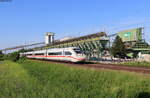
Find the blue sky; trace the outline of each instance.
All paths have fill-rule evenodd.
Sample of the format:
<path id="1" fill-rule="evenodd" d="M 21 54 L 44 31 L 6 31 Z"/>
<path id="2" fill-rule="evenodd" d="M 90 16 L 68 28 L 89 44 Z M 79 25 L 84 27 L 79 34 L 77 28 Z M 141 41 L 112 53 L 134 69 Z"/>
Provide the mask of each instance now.
<path id="1" fill-rule="evenodd" d="M 150 40 L 149 34 L 150 30 L 150 8 L 149 3 L 150 5 L 150 0 L 12 0 L 12 2 L 0 2 L 0 49 L 3 48 L 19 45 L 37 42 L 43 42 L 44 38 L 45 32 L 52 32 L 56 33 L 56 39 L 61 38 L 68 36 L 74 37 L 88 34 L 97 32 L 103 30 L 107 31 L 108 34 L 112 34 L 117 32 L 117 30 L 122 30 L 134 27 L 145 26 L 145 37 L 148 43 Z"/>

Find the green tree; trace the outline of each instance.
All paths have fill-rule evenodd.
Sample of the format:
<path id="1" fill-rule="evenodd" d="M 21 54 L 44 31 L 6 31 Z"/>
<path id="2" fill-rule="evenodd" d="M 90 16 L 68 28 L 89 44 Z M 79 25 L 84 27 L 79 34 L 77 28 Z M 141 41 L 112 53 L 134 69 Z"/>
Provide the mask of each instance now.
<path id="1" fill-rule="evenodd" d="M 15 62 L 19 60 L 19 52 L 12 52 L 14 53 L 9 54 L 8 59 L 14 61 Z"/>
<path id="2" fill-rule="evenodd" d="M 23 55 L 23 57 L 20 57 L 20 53 L 22 53 L 27 51 L 29 50 L 22 49 L 21 50 L 10 53 L 6 55 L 5 55 L 4 59 L 9 60 L 16 62 L 20 60 L 22 60 L 22 61 L 26 59 Z"/>
<path id="3" fill-rule="evenodd" d="M 113 43 L 111 51 L 113 56 L 116 57 L 121 58 L 125 58 L 126 56 L 126 49 L 124 44 L 122 40 L 119 36 L 116 36 L 114 43 Z"/>
<path id="4" fill-rule="evenodd" d="M 0 51 L 0 61 L 3 60 L 4 54 L 3 55 L 2 51 Z"/>

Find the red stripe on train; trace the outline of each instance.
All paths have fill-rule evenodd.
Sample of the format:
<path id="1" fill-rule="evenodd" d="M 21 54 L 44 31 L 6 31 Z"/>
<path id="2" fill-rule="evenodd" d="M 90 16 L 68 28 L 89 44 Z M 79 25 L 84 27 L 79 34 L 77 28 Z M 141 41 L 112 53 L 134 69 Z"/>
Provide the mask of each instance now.
<path id="1" fill-rule="evenodd" d="M 78 60 L 83 60 L 85 59 L 81 59 L 70 56 L 26 56 L 29 57 L 66 57 Z"/>

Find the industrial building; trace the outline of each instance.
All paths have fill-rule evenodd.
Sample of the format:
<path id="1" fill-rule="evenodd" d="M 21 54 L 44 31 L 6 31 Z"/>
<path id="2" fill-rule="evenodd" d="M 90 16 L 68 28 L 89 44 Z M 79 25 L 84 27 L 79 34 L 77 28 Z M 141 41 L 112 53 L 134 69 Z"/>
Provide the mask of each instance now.
<path id="1" fill-rule="evenodd" d="M 42 46 L 40 47 L 36 47 L 32 49 L 37 50 L 52 48 L 56 48 L 73 47 L 79 47 L 86 55 L 89 60 L 94 59 L 94 58 L 98 60 L 102 59 L 103 57 L 107 57 L 112 58 L 110 48 L 112 44 L 113 40 L 111 40 L 111 37 L 114 37 L 114 39 L 116 35 L 120 36 L 120 37 L 124 43 L 127 49 L 128 53 L 127 55 L 132 58 L 139 58 L 139 60 L 143 60 L 150 61 L 146 59 L 149 58 L 150 58 L 149 53 L 150 55 L 150 49 L 149 45 L 145 40 L 143 36 L 144 30 L 143 26 L 139 28 L 135 28 L 121 31 L 115 34 L 109 35 L 108 36 L 106 32 L 99 32 L 92 34 L 87 35 L 74 38 L 69 38 L 69 37 L 57 40 L 53 39 L 55 34 L 51 32 L 47 32 L 45 36 L 45 42 L 38 43 L 34 44 L 18 46 L 12 48 L 8 48 L 1 50 L 3 51 L 10 50 L 19 49 L 31 46 L 38 45 L 38 44 Z"/>
<path id="2" fill-rule="evenodd" d="M 99 57 L 102 56 L 103 51 L 104 51 L 106 46 L 109 41 L 109 39 L 106 34 L 105 32 L 98 32 L 98 33 L 87 35 L 75 38 L 64 40 L 55 40 L 54 43 L 48 43 L 50 44 L 44 47 L 42 47 L 42 49 L 51 48 L 57 48 L 72 47 L 79 47 L 87 56 L 87 57 L 91 58 L 90 57 L 95 55 L 95 56 Z M 49 38 L 51 38 L 50 36 Z"/>
<path id="3" fill-rule="evenodd" d="M 100 58 L 108 56 L 108 57 L 112 58 L 109 51 L 111 46 L 110 41 L 110 39 L 108 35 L 104 32 L 99 32 L 97 33 L 88 35 L 80 37 L 74 38 L 63 40 L 56 40 L 52 42 L 54 43 L 48 43 L 50 44 L 42 48 L 57 48 L 70 47 L 75 46 L 73 47 L 78 47 L 86 54 L 88 58 Z M 120 37 L 124 43 L 127 49 L 128 54 L 127 55 L 132 58 L 139 58 L 146 59 L 149 56 L 147 55 L 146 56 L 146 58 L 144 58 L 145 56 L 143 55 L 147 54 L 150 54 L 150 48 L 148 42 L 147 44 L 143 36 L 143 34 L 144 28 L 140 27 L 141 28 L 137 28 L 126 30 L 121 31 L 115 34 L 116 37 L 116 35 L 120 36 Z M 48 35 L 50 36 L 49 38 L 54 38 L 54 36 L 52 35 Z M 48 39 L 50 40 L 52 39 Z"/>
<path id="4" fill-rule="evenodd" d="M 150 49 L 149 45 L 145 40 L 143 34 L 144 36 L 144 28 L 143 27 L 137 28 L 136 28 L 122 31 L 117 33 L 117 35 L 119 35 L 122 39 L 125 45 L 128 50 L 128 56 L 132 57 L 130 58 L 134 58 L 136 57 L 140 59 L 147 60 L 145 61 L 150 61 L 150 60 L 148 60 L 146 59 L 150 57 L 148 57 L 150 53 Z"/>

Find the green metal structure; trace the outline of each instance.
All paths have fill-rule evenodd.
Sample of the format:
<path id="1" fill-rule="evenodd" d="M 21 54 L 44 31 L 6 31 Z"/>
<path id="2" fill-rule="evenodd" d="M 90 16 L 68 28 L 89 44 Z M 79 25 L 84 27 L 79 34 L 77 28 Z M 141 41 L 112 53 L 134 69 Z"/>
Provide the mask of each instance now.
<path id="1" fill-rule="evenodd" d="M 136 41 L 142 41 L 142 30 L 145 28 L 140 27 L 142 28 L 138 28 L 126 30 L 119 32 L 118 33 L 118 34 L 122 39 L 123 42 L 127 42 Z"/>
<path id="2" fill-rule="evenodd" d="M 121 37 L 125 45 L 128 50 L 129 54 L 133 53 L 133 56 L 131 57 L 136 57 L 140 51 L 142 54 L 150 54 L 150 49 L 149 44 L 144 41 L 146 40 L 144 40 L 142 35 L 144 28 L 140 27 L 140 28 L 131 29 L 122 31 L 117 33 L 117 35 Z"/>
<path id="3" fill-rule="evenodd" d="M 44 49 L 51 48 L 57 48 L 72 47 L 79 47 L 87 56 L 88 57 L 90 58 L 92 56 L 100 57 L 101 56 L 103 51 L 104 51 L 109 40 L 105 32 L 99 32 L 97 33 L 88 35 L 75 38 L 69 39 L 70 40 L 60 41 L 56 41 L 52 44 L 45 47 L 44 48 Z"/>

